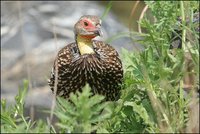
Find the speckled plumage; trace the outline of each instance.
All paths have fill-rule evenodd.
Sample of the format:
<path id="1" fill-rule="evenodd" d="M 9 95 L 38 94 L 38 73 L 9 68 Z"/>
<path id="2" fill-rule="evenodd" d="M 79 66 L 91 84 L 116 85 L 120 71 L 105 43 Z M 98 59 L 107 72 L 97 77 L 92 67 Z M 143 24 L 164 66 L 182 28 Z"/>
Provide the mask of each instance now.
<path id="1" fill-rule="evenodd" d="M 93 41 L 93 46 L 96 54 L 88 54 L 80 55 L 77 47 L 76 43 L 72 43 L 60 50 L 56 59 L 58 64 L 58 77 L 57 94 L 66 98 L 70 97 L 69 96 L 70 92 L 81 91 L 82 87 L 84 87 L 87 82 L 93 90 L 91 92 L 101 94 L 106 96 L 106 100 L 115 100 L 119 97 L 120 89 L 120 85 L 122 81 L 123 74 L 122 65 L 117 52 L 113 47 L 100 41 Z M 52 91 L 54 89 L 55 71 L 55 61 L 54 63 L 54 67 L 49 83 Z"/>
<path id="2" fill-rule="evenodd" d="M 74 30 L 76 42 L 69 44 L 60 50 L 55 60 L 49 83 L 52 91 L 54 91 L 54 87 L 57 86 L 57 95 L 67 98 L 71 92 L 81 91 L 84 86 L 88 83 L 92 90 L 93 94 L 100 94 L 105 96 L 107 100 L 116 100 L 119 98 L 120 90 L 120 84 L 122 83 L 123 73 L 122 65 L 121 61 L 117 52 L 113 47 L 108 44 L 105 44 L 103 41 L 91 40 L 95 37 L 100 35 L 100 31 L 101 21 L 97 16 L 86 15 L 81 17 L 74 27 Z M 55 81 L 55 74 L 56 66 L 58 69 L 58 74 L 57 81 Z"/>

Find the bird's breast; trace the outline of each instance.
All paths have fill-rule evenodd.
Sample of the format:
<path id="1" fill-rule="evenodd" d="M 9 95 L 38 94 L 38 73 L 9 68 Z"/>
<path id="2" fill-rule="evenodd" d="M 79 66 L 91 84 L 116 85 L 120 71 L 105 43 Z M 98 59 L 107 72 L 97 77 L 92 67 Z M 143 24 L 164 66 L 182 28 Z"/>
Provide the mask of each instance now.
<path id="1" fill-rule="evenodd" d="M 100 77 L 100 75 L 103 75 L 104 69 L 104 64 L 103 60 L 102 60 L 95 54 L 85 54 L 83 55 L 79 55 L 81 56 L 77 59 L 79 60 L 73 61 L 75 62 L 71 65 L 73 66 L 72 69 L 73 69 L 72 73 L 78 73 L 80 75 L 85 77 L 87 81 L 91 76 L 98 77 Z"/>

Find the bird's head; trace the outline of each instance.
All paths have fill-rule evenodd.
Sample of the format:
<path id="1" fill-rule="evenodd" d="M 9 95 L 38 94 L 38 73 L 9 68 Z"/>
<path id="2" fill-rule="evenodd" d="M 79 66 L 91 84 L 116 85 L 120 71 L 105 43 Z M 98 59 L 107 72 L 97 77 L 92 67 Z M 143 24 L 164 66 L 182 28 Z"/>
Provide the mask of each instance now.
<path id="1" fill-rule="evenodd" d="M 101 21 L 97 16 L 89 15 L 85 15 L 83 16 L 82 16 L 74 26 L 74 32 L 76 36 L 81 36 L 83 38 L 87 38 L 91 39 L 97 36 L 101 36 L 101 31 L 100 29 L 101 25 Z"/>

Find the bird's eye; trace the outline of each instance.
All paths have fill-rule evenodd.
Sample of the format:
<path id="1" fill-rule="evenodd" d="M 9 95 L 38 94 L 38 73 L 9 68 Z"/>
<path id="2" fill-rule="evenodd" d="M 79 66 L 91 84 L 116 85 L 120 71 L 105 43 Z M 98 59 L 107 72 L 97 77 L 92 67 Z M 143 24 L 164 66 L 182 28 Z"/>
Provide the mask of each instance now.
<path id="1" fill-rule="evenodd" d="M 83 23 L 85 24 L 83 25 L 88 26 L 88 23 L 86 22 Z"/>

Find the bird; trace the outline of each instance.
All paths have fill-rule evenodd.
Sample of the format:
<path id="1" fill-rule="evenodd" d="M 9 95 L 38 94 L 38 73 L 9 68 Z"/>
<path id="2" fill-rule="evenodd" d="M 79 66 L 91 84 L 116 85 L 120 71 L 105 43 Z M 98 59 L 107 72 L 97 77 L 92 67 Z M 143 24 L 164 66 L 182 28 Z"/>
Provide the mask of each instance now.
<path id="1" fill-rule="evenodd" d="M 83 87 L 87 84 L 89 84 L 91 91 L 93 95 L 97 94 L 105 96 L 105 101 L 114 101 L 119 99 L 121 86 L 123 79 L 123 71 L 122 62 L 117 51 L 109 44 L 103 42 L 103 41 L 93 39 L 98 36 L 102 36 L 101 27 L 101 19 L 94 15 L 82 15 L 79 20 L 75 23 L 74 28 L 75 41 L 65 46 L 60 50 L 58 52 L 53 65 L 50 77 L 48 83 L 53 92 L 56 85 L 57 90 L 56 95 L 61 96 L 59 97 L 69 98 L 70 93 L 76 93 L 77 91 L 81 92 Z"/>

